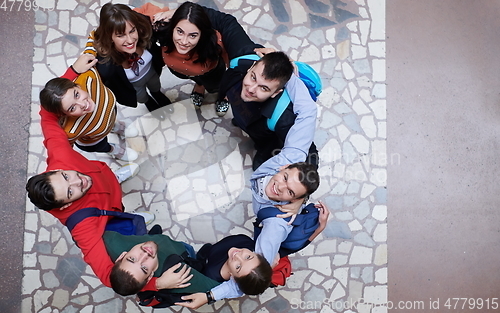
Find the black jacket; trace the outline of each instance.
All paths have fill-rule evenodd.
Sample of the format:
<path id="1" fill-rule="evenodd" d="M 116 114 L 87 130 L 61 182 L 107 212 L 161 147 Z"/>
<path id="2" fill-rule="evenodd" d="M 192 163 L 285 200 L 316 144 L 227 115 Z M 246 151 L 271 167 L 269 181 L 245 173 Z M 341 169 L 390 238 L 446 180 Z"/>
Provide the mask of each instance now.
<path id="1" fill-rule="evenodd" d="M 111 60 L 105 63 L 100 62 L 103 58 L 98 55 L 98 59 L 99 61 L 96 66 L 99 73 L 105 85 L 112 90 L 116 97 L 117 102 L 123 105 L 131 107 L 137 107 L 137 98 L 135 89 L 126 76 L 125 71 L 121 65 L 116 64 Z M 152 55 L 152 66 L 158 75 L 160 75 L 164 64 L 161 52 L 161 48 L 156 44 L 156 37 L 153 35 L 151 39 L 151 45 L 149 49 L 147 49 Z M 143 18 L 147 19 L 148 25 L 150 22 L 149 17 L 146 16 L 139 13 L 135 13 L 140 15 Z"/>

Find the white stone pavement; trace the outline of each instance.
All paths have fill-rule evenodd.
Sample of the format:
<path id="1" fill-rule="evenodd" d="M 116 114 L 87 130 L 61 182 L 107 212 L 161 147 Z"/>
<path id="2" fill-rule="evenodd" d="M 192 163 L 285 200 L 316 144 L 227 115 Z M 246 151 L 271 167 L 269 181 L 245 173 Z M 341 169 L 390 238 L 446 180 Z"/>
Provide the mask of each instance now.
<path id="1" fill-rule="evenodd" d="M 204 5 L 214 5 L 219 9 L 236 17 L 254 41 L 282 50 L 295 59 L 309 63 L 319 72 L 323 82 L 323 92 L 318 100 L 318 118 L 315 142 L 320 153 L 321 186 L 313 195 L 311 201 L 323 200 L 330 208 L 331 214 L 327 229 L 307 248 L 291 257 L 294 274 L 288 280 L 286 286 L 268 290 L 259 297 L 248 296 L 199 308 L 199 312 L 370 312 L 375 313 L 386 312 L 387 291 L 386 122 L 385 47 L 385 0 L 332 1 L 321 0 L 264 1 L 219 0 L 199 2 Z M 136 125 L 141 132 L 141 137 L 128 139 L 128 144 L 141 153 L 138 162 L 141 166 L 139 174 L 122 185 L 126 210 L 145 209 L 155 213 L 166 234 L 177 240 L 186 241 L 198 249 L 205 242 L 214 242 L 229 234 L 253 234 L 249 181 L 253 148 L 249 138 L 231 123 L 231 112 L 221 119 L 215 115 L 213 102 L 196 111 L 188 99 L 194 83 L 173 77 L 167 69 L 161 76 L 163 92 L 175 103 L 168 108 L 168 117 L 163 123 L 151 117 L 143 105 L 135 109 L 119 106 L 119 118 Z M 49 214 L 37 210 L 27 201 L 24 253 L 23 312 L 84 312 L 152 312 L 152 309 L 136 305 L 133 297 L 121 297 L 102 285 L 82 259 L 67 230 Z M 61 75 L 83 49 L 88 33 L 97 26 L 99 9 L 107 1 L 77 0 L 39 0 L 38 4 L 54 10 L 37 10 L 35 44 L 28 176 L 44 171 L 46 166 L 40 126 L 38 94 L 48 80 Z M 103 155 L 83 153 L 89 158 L 105 161 L 113 168 L 120 166 L 120 162 Z M 162 311 L 185 312 L 189 310 L 173 307 Z M 130 5 L 141 5 L 140 1 L 130 1 Z M 172 8 L 182 1 L 168 3 Z M 362 305 L 360 301 L 376 305 Z"/>

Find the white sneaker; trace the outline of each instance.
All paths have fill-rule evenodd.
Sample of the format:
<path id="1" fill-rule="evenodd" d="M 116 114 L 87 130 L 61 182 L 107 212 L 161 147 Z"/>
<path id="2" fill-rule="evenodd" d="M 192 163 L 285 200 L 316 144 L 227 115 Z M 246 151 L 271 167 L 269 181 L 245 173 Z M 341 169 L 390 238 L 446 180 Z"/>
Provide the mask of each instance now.
<path id="1" fill-rule="evenodd" d="M 138 130 L 135 126 L 131 124 L 125 130 L 124 134 L 125 138 L 130 138 L 137 137 L 139 135 L 139 131 Z"/>
<path id="2" fill-rule="evenodd" d="M 121 167 L 116 171 L 113 173 L 116 175 L 117 179 L 120 184 L 125 181 L 135 176 L 139 171 L 139 165 L 135 163 L 130 163 Z"/>
<path id="3" fill-rule="evenodd" d="M 128 126 L 123 122 L 121 121 L 116 121 L 112 131 L 113 132 L 121 136 L 127 138 L 131 138 L 139 136 L 139 132 L 136 127 L 132 124 Z"/>
<path id="4" fill-rule="evenodd" d="M 113 149 L 109 152 L 107 153 L 110 155 L 115 158 L 125 161 L 133 161 L 137 159 L 138 157 L 138 153 L 134 150 L 130 148 L 126 147 L 124 148 L 112 143 L 110 143 Z"/>
<path id="5" fill-rule="evenodd" d="M 147 211 L 143 211 L 141 212 L 130 212 L 133 214 L 139 215 L 143 217 L 146 225 L 150 225 L 155 219 L 155 214 L 152 213 Z"/>

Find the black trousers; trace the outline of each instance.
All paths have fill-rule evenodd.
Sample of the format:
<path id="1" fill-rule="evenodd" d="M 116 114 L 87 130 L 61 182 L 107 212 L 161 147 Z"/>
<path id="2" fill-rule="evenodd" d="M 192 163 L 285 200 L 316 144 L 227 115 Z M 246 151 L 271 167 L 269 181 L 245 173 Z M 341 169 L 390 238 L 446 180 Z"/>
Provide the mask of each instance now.
<path id="1" fill-rule="evenodd" d="M 94 145 L 88 146 L 81 145 L 77 143 L 75 143 L 76 146 L 82 150 L 88 152 L 110 152 L 112 148 L 108 141 L 107 136 L 100 141 Z"/>

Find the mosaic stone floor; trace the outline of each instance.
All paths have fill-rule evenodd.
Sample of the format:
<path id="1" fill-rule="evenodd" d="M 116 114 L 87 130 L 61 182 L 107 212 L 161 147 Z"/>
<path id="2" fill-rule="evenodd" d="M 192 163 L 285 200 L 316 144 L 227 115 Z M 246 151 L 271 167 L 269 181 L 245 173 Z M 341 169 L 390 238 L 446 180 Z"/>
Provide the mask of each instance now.
<path id="1" fill-rule="evenodd" d="M 315 142 L 320 152 L 321 186 L 312 196 L 312 201 L 323 200 L 332 212 L 327 228 L 309 247 L 291 257 L 294 274 L 288 280 L 286 286 L 267 290 L 262 296 L 223 301 L 201 307 L 199 312 L 371 312 L 375 313 L 386 312 L 387 292 L 386 126 L 385 79 L 385 2 L 381 0 L 292 0 L 287 2 L 279 0 L 202 0 L 198 2 L 234 15 L 255 41 L 284 51 L 294 59 L 309 63 L 320 73 L 324 87 L 318 102 L 318 118 Z M 175 239 L 188 242 L 199 248 L 204 242 L 214 242 L 229 234 L 252 234 L 251 196 L 249 189 L 253 148 L 249 138 L 231 123 L 231 112 L 221 119 L 215 115 L 213 104 L 214 96 L 199 110 L 194 109 L 188 98 L 193 86 L 192 82 L 176 79 L 166 69 L 161 76 L 162 88 L 174 103 L 166 109 L 168 117 L 163 123 L 151 117 L 143 105 L 135 109 L 120 107 L 118 117 L 140 128 L 141 136 L 127 140 L 128 145 L 141 153 L 137 162 L 141 165 L 139 175 L 122 184 L 126 211 L 145 209 L 156 213 L 156 223 L 163 225 L 164 233 Z M 82 259 L 67 230 L 50 215 L 36 210 L 27 200 L 24 254 L 23 313 L 71 312 L 95 313 L 160 311 L 137 306 L 133 297 L 120 297 L 102 285 Z M 96 27 L 100 8 L 106 1 L 80 0 L 38 0 L 39 5 L 53 10 L 39 10 L 36 14 L 36 27 L 32 97 L 32 123 L 30 129 L 28 176 L 41 172 L 46 166 L 38 113 L 38 92 L 48 80 L 63 73 L 82 50 L 89 31 Z M 88 158 L 104 160 L 114 169 L 121 164 L 108 156 L 84 153 Z M 173 307 L 162 311 L 186 312 L 190 310 Z M 131 6 L 143 5 L 141 1 L 130 1 Z M 116 142 L 119 138 L 111 136 L 111 141 Z M 178 3 L 168 3 L 173 8 Z"/>

